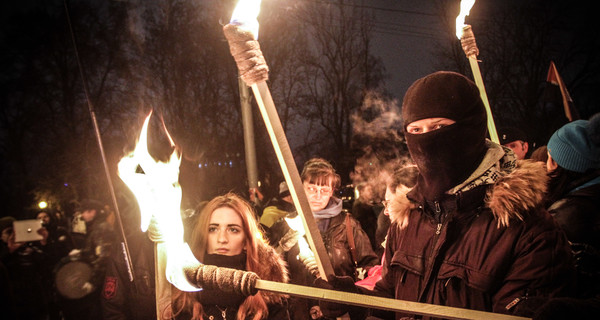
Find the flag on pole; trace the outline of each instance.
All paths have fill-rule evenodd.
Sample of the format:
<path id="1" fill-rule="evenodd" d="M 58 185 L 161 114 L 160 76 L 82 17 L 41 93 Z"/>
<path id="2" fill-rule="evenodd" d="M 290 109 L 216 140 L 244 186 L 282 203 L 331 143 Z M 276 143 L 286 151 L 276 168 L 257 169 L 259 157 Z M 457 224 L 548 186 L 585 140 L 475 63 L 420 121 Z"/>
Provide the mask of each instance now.
<path id="1" fill-rule="evenodd" d="M 565 84 L 557 70 L 557 69 L 553 61 L 551 61 L 547 77 L 547 82 L 558 87 L 560 90 L 565 115 L 568 120 L 571 121 L 579 119 L 579 116 L 577 111 L 574 107 L 573 101 L 567 89 Z"/>

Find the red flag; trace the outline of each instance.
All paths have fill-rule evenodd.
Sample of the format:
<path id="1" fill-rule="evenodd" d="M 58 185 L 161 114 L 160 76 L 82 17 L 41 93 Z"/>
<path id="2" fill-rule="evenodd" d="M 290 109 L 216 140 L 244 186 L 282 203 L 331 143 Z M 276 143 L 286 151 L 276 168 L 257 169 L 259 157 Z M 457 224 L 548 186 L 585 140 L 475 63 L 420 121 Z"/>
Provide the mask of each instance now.
<path id="1" fill-rule="evenodd" d="M 568 120 L 571 121 L 579 119 L 579 115 L 574 107 L 573 101 L 568 91 L 564 82 L 559 74 L 555 65 L 553 61 L 551 61 L 547 77 L 547 82 L 548 82 L 559 87 L 560 89 L 565 115 Z"/>

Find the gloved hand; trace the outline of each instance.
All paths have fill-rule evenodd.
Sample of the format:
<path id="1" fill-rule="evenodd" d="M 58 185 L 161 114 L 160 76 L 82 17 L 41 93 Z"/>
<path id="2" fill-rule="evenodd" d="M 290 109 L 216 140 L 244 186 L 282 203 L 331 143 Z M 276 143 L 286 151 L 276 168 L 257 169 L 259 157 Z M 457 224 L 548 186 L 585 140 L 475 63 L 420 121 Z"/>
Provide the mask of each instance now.
<path id="1" fill-rule="evenodd" d="M 353 293 L 358 293 L 359 291 L 354 282 L 354 278 L 347 276 L 342 276 L 328 275 L 328 282 L 318 277 L 315 281 L 315 285 L 320 288 Z M 346 313 L 352 313 L 357 311 L 356 308 L 349 305 L 321 300 L 319 303 L 322 313 L 327 317 L 333 318 L 338 317 Z"/>

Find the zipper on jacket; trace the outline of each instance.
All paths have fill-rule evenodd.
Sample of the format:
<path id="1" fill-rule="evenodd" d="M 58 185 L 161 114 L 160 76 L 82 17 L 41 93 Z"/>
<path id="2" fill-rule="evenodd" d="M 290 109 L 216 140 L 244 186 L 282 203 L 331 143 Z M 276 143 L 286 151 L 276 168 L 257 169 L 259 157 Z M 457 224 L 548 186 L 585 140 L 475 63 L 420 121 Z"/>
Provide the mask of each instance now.
<path id="1" fill-rule="evenodd" d="M 428 257 L 432 262 L 427 266 L 424 274 L 425 286 L 419 294 L 418 297 L 418 302 L 424 302 L 423 300 L 427 292 L 432 284 L 432 270 L 435 266 L 436 258 L 434 255 L 440 237 L 441 231 L 443 225 L 442 220 L 442 212 L 441 207 L 438 201 L 434 201 L 435 219 L 437 223 L 435 234 L 432 239 L 432 243 Z"/>
<path id="2" fill-rule="evenodd" d="M 438 201 L 434 201 L 435 213 L 436 220 L 439 222 L 437 224 L 436 235 L 439 235 L 441 232 L 442 225 L 441 220 L 442 220 L 441 213 L 441 209 L 440 205 Z"/>

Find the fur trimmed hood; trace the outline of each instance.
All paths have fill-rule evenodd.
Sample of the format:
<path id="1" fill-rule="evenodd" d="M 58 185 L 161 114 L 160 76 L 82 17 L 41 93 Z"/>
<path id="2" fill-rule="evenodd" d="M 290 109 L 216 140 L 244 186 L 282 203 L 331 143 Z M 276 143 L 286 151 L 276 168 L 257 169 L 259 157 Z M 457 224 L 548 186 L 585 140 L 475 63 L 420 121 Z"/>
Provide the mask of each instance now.
<path id="1" fill-rule="evenodd" d="M 549 179 L 543 163 L 530 160 L 520 160 L 516 161 L 509 159 L 515 156 L 510 152 L 501 152 L 500 160 L 494 165 L 485 170 L 479 170 L 480 174 L 471 176 L 463 185 L 454 189 L 450 193 L 469 190 L 479 185 L 492 185 L 487 189 L 485 200 L 486 205 L 492 212 L 498 223 L 498 227 L 502 226 L 507 227 L 512 219 L 524 220 L 524 215 L 529 212 L 535 212 L 534 208 L 541 206 L 546 192 Z M 395 212 L 389 216 L 402 229 L 408 225 L 408 217 L 412 209 L 418 206 L 420 195 L 414 190 L 408 194 L 409 201 L 405 195 L 396 196 L 389 210 Z M 497 154 L 493 157 L 498 157 L 498 148 L 492 152 Z"/>
<path id="2" fill-rule="evenodd" d="M 519 160 L 515 169 L 498 180 L 488 191 L 486 195 L 486 204 L 491 210 L 494 216 L 498 221 L 498 226 L 508 226 L 511 219 L 517 219 L 522 221 L 524 218 L 523 213 L 528 212 L 533 212 L 533 209 L 539 206 L 543 203 L 544 196 L 547 190 L 547 184 L 549 180 L 545 167 L 543 163 L 530 160 Z"/>

